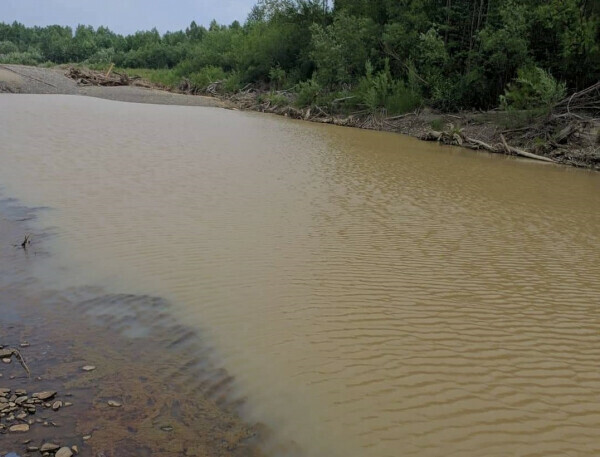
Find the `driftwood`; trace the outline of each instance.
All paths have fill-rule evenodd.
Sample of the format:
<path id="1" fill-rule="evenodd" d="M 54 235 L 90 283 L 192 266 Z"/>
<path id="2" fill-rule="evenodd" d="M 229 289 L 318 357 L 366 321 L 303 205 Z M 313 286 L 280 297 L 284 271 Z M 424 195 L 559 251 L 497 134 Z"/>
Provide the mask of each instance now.
<path id="1" fill-rule="evenodd" d="M 223 84 L 223 81 L 214 81 L 216 82 L 212 82 L 206 87 L 205 92 L 210 94 L 214 96 L 217 96 L 219 87 Z"/>
<path id="2" fill-rule="evenodd" d="M 31 236 L 30 234 L 26 234 L 24 240 L 21 244 L 21 247 L 24 249 L 26 249 L 27 246 L 31 244 Z"/>
<path id="3" fill-rule="evenodd" d="M 10 359 L 14 356 L 19 362 L 22 367 L 26 372 L 29 378 L 30 376 L 31 378 L 31 372 L 24 359 L 20 352 L 16 349 L 10 348 L 3 348 L 2 350 L 3 354 L 3 358 L 4 357 L 6 353 L 6 357 Z M 2 347 L 3 346 L 0 346 L 1 349 Z"/>
<path id="4" fill-rule="evenodd" d="M 141 77 L 137 76 L 131 76 L 113 71 L 114 65 L 112 65 L 106 73 L 85 69 L 71 67 L 67 70 L 66 75 L 77 82 L 78 85 L 91 86 L 108 86 L 112 87 L 119 86 L 127 86 L 134 85 L 138 87 L 152 88 L 153 86 L 143 81 Z"/>
<path id="5" fill-rule="evenodd" d="M 453 124 L 448 124 L 448 130 L 442 132 L 431 130 L 421 136 L 421 140 L 441 142 L 445 144 L 461 146 L 473 149 L 483 149 L 489 152 L 496 153 L 505 153 L 511 155 L 516 155 L 532 159 L 546 162 L 555 163 L 553 159 L 535 154 L 509 145 L 506 141 L 505 136 L 500 133 L 501 145 L 492 145 L 488 144 L 483 141 L 466 136 L 461 129 L 454 128 Z"/>
<path id="6" fill-rule="evenodd" d="M 506 152 L 533 159 L 553 163 L 555 163 L 555 161 L 547 157 L 542 156 L 525 151 L 508 145 L 504 136 L 501 133 L 500 137 L 504 148 Z"/>
<path id="7" fill-rule="evenodd" d="M 566 115 L 581 119 L 591 119 L 600 117 L 600 82 L 597 83 L 585 89 L 574 93 L 560 101 L 553 107 L 553 113 L 560 116 L 560 115 L 565 116 Z"/>

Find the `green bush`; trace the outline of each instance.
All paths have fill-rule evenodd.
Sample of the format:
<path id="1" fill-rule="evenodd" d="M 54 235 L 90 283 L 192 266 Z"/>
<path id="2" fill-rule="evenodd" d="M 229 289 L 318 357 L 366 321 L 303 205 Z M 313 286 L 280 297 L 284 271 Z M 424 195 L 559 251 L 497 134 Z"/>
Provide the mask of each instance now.
<path id="1" fill-rule="evenodd" d="M 212 83 L 219 81 L 223 81 L 228 77 L 222 68 L 213 66 L 207 66 L 199 71 L 192 74 L 188 77 L 193 88 L 200 91 L 204 90 Z"/>
<path id="2" fill-rule="evenodd" d="M 546 71 L 536 66 L 531 66 L 518 69 L 518 77 L 505 89 L 505 94 L 500 97 L 500 104 L 503 109 L 511 109 L 524 110 L 540 108 L 548 109 L 557 102 L 564 98 L 566 93 L 566 85 L 558 81 Z"/>
<path id="3" fill-rule="evenodd" d="M 39 52 L 35 51 L 29 51 L 25 52 L 13 52 L 6 54 L 0 55 L 0 64 L 6 64 L 29 65 L 36 65 L 44 61 L 43 56 Z"/>
<path id="4" fill-rule="evenodd" d="M 285 106 L 289 104 L 289 101 L 287 97 L 281 94 L 277 94 L 277 93 L 272 92 L 264 96 L 262 101 L 266 101 L 270 102 L 271 106 L 275 106 L 280 107 Z"/>
<path id="5" fill-rule="evenodd" d="M 368 60 L 366 64 L 366 75 L 360 81 L 357 90 L 357 95 L 360 101 L 370 113 L 385 112 L 388 114 L 401 114 L 413 110 L 419 106 L 422 101 L 420 95 L 412 90 L 406 87 L 403 81 L 394 79 L 391 74 L 388 62 L 386 62 L 384 70 L 374 74 L 374 68 Z"/>
<path id="6" fill-rule="evenodd" d="M 269 72 L 269 78 L 271 85 L 278 89 L 282 88 L 286 81 L 286 72 L 280 66 L 276 66 L 271 68 Z"/>
<path id="7" fill-rule="evenodd" d="M 444 112 L 457 111 L 463 108 L 463 104 L 465 89 L 464 79 L 460 76 L 453 77 L 441 77 L 432 82 L 431 87 L 431 93 L 430 102 L 432 106 Z"/>
<path id="8" fill-rule="evenodd" d="M 92 65 L 99 64 L 109 64 L 113 62 L 115 57 L 115 52 L 114 48 L 109 48 L 105 49 L 101 49 L 87 59 L 84 63 Z"/>
<path id="9" fill-rule="evenodd" d="M 0 55 L 2 55 L 14 53 L 18 53 L 19 51 L 18 46 L 12 42 L 8 41 L 4 40 L 6 41 L 0 41 Z"/>
<path id="10" fill-rule="evenodd" d="M 302 107 L 310 106 L 314 104 L 322 90 L 322 88 L 313 76 L 312 79 L 298 83 L 295 89 L 297 94 L 296 103 L 297 106 Z"/>
<path id="11" fill-rule="evenodd" d="M 242 88 L 242 79 L 241 75 L 238 71 L 234 71 L 229 73 L 226 78 L 223 84 L 223 90 L 227 93 L 234 93 L 238 91 Z"/>

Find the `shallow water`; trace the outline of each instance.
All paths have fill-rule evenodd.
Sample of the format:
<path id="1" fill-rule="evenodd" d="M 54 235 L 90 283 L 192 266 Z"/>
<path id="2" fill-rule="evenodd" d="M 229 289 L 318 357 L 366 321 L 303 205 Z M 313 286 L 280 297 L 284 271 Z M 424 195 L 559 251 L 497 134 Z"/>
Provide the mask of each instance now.
<path id="1" fill-rule="evenodd" d="M 58 234 L 47 247 L 53 255 L 39 262 L 35 273 L 58 290 L 80 285 L 101 286 L 116 293 L 149 293 L 172 301 L 178 319 L 203 331 L 232 377 L 237 396 L 245 398 L 244 417 L 267 424 L 273 436 L 266 449 L 274 455 L 327 456 L 506 456 L 599 455 L 600 443 L 600 174 L 441 147 L 401 136 L 292 121 L 279 117 L 206 108 L 130 104 L 70 96 L 1 96 L 0 101 L 0 180 L 5 192 L 29 205 L 48 206 L 40 222 Z"/>

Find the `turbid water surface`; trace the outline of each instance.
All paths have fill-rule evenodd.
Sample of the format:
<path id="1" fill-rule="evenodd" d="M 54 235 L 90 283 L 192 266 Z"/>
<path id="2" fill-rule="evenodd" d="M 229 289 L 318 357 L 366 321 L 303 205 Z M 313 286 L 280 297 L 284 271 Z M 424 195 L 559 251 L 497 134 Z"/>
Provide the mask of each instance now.
<path id="1" fill-rule="evenodd" d="M 211 108 L 141 105 L 69 96 L 4 95 L 0 97 L 0 180 L 5 192 L 28 204 L 49 206 L 39 222 L 57 234 L 47 247 L 52 256 L 37 263 L 36 274 L 57 290 L 89 284 L 117 293 L 151 294 L 170 300 L 176 318 L 202 331 L 233 380 L 235 395 L 245 400 L 242 413 L 247 420 L 264 423 L 271 432 L 266 451 L 274 456 L 341 457 L 598 456 L 600 447 L 600 174 L 443 147 L 393 134 L 364 131 L 292 121 L 283 118 Z"/>

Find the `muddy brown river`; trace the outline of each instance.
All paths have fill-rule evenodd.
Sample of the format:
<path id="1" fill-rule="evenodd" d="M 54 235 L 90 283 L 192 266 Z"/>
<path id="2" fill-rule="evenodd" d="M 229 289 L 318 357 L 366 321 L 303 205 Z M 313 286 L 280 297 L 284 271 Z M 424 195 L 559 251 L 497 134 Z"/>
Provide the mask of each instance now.
<path id="1" fill-rule="evenodd" d="M 212 354 L 232 376 L 234 396 L 243 400 L 241 414 L 247 421 L 262 423 L 272 432 L 264 450 L 271 456 L 332 457 L 380 457 L 599 456 L 600 448 L 600 174 L 434 145 L 394 134 L 365 131 L 293 121 L 284 118 L 212 108 L 131 104 L 73 96 L 1 95 L 0 100 L 0 182 L 3 193 L 31 206 L 45 206 L 37 225 L 56 234 L 44 246 L 51 254 L 35 263 L 35 276 L 56 290 L 92 285 L 114 293 L 151 294 L 173 302 L 173 317 L 203 332 L 212 347 Z"/>

